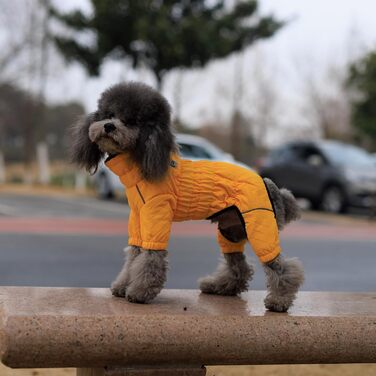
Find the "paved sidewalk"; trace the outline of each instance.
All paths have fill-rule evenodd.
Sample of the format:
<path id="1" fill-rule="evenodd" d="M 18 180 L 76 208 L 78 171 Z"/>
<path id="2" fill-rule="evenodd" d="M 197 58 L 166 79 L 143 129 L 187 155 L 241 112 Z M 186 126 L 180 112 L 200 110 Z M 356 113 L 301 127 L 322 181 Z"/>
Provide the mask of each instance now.
<path id="1" fill-rule="evenodd" d="M 207 376 L 293 376 L 359 376 L 374 376 L 376 373 L 376 364 L 348 364 L 346 365 L 300 365 L 244 366 L 225 366 L 207 367 Z M 75 376 L 77 372 L 73 369 L 25 369 L 13 370 L 0 365 L 0 376 Z"/>

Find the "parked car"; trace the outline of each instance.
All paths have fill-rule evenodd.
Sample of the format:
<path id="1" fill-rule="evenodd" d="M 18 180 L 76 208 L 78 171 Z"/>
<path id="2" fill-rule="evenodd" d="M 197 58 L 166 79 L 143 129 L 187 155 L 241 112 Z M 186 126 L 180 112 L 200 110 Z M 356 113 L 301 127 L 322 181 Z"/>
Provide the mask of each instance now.
<path id="1" fill-rule="evenodd" d="M 277 185 L 291 190 L 296 197 L 309 199 L 313 208 L 337 213 L 346 211 L 349 206 L 368 207 L 374 207 L 376 194 L 376 167 L 373 157 L 363 149 L 347 144 L 335 141 L 308 141 L 306 142 L 293 142 L 280 147 L 272 151 L 265 160 L 259 171 L 262 176 L 271 178 Z"/>
<path id="2" fill-rule="evenodd" d="M 232 155 L 225 152 L 204 138 L 197 136 L 185 134 L 177 134 L 176 139 L 179 146 L 181 157 L 192 160 L 208 160 L 223 161 L 236 164 L 249 169 L 249 166 L 235 160 Z M 103 161 L 102 161 L 94 178 L 94 183 L 99 197 L 106 199 L 112 198 L 116 195 L 124 193 L 124 187 L 119 180 L 119 178 L 106 168 Z"/>

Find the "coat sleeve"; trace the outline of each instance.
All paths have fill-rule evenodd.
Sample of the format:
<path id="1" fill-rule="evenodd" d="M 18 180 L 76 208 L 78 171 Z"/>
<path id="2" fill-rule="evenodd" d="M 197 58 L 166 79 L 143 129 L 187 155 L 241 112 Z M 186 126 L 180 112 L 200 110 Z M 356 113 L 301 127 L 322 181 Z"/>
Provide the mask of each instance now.
<path id="1" fill-rule="evenodd" d="M 278 229 L 273 211 L 268 209 L 266 210 L 262 209 L 257 209 L 243 215 L 246 227 L 247 237 L 255 253 L 263 264 L 271 261 L 279 255 L 281 251 L 279 240 Z"/>
<path id="2" fill-rule="evenodd" d="M 162 194 L 154 197 L 145 203 L 140 212 L 141 233 L 142 243 L 142 248 L 156 250 L 165 250 L 167 247 L 171 229 L 172 222 L 176 205 L 176 200 L 174 196 L 169 194 Z"/>
<path id="3" fill-rule="evenodd" d="M 140 218 L 139 214 L 137 210 L 131 208 L 128 225 L 128 245 L 141 247 L 142 245 L 142 240 L 140 230 Z"/>

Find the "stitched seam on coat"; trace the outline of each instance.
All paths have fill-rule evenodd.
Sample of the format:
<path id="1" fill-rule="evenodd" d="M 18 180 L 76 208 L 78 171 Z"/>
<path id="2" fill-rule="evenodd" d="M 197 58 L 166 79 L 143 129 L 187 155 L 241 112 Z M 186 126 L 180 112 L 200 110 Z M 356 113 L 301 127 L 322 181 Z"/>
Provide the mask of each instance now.
<path id="1" fill-rule="evenodd" d="M 141 199 L 144 204 L 145 204 L 145 201 L 143 196 L 137 184 L 136 183 L 136 188 Z"/>

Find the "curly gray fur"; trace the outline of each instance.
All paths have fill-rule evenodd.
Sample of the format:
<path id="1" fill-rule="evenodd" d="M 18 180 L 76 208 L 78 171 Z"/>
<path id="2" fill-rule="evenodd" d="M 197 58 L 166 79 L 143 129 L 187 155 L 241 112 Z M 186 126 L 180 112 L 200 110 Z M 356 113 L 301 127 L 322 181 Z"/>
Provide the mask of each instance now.
<path id="1" fill-rule="evenodd" d="M 291 192 L 285 188 L 279 189 L 273 181 L 267 178 L 263 178 L 264 181 L 267 187 L 268 192 L 273 203 L 278 229 L 281 230 L 283 229 L 285 225 L 294 220 L 297 220 L 300 216 L 300 209 L 297 203 L 295 198 Z"/>
<path id="2" fill-rule="evenodd" d="M 125 296 L 128 301 L 135 303 L 148 303 L 157 296 L 162 289 L 166 280 L 166 276 L 168 267 L 167 256 L 167 251 L 157 251 L 141 249 L 140 253 L 133 261 L 130 266 L 129 272 L 130 274 L 130 281 L 126 290 Z"/>
<path id="3" fill-rule="evenodd" d="M 299 219 L 301 215 L 301 211 L 299 207 L 293 194 L 288 190 L 284 188 L 283 187 L 280 191 L 282 198 L 284 206 L 285 212 L 285 224 L 286 224 L 292 221 Z"/>
<path id="4" fill-rule="evenodd" d="M 103 92 L 98 102 L 98 108 L 96 112 L 91 114 L 74 126 L 72 136 L 73 142 L 71 150 L 72 161 L 89 170 L 96 169 L 105 152 L 110 153 L 127 152 L 140 167 L 143 178 L 148 181 L 157 181 L 162 179 L 166 174 L 169 168 L 171 152 L 177 151 L 174 135 L 171 130 L 171 111 L 167 100 L 157 91 L 143 83 L 129 82 L 114 85 Z M 116 126 L 116 130 L 108 134 L 97 128 L 109 122 Z M 92 140 L 89 137 L 89 127 L 95 123 L 91 133 Z M 96 138 L 100 134 L 104 134 L 102 138 Z M 121 130 L 121 126 L 127 129 Z"/>
<path id="5" fill-rule="evenodd" d="M 101 120 L 113 115 L 116 118 L 120 119 L 127 127 L 140 129 L 135 145 L 127 150 L 139 166 L 144 179 L 148 181 L 156 181 L 162 179 L 168 171 L 171 152 L 177 150 L 173 133 L 170 128 L 171 118 L 170 114 L 171 110 L 167 100 L 157 91 L 143 83 L 131 82 L 114 85 L 104 92 L 98 102 L 98 113 Z"/>
<path id="6" fill-rule="evenodd" d="M 98 164 L 105 154 L 100 150 L 97 144 L 92 142 L 89 137 L 89 128 L 92 123 L 96 120 L 96 113 L 91 113 L 86 117 L 82 117 L 74 124 L 70 130 L 71 143 L 70 156 L 71 162 L 76 164 L 80 167 L 84 168 L 89 171 L 96 171 Z"/>
<path id="7" fill-rule="evenodd" d="M 254 273 L 253 266 L 247 263 L 245 255 L 242 253 L 226 253 L 224 256 L 217 269 L 213 274 L 200 279 L 199 284 L 200 290 L 204 293 L 222 295 L 236 295 L 248 290 L 248 284 Z"/>
<path id="8" fill-rule="evenodd" d="M 280 255 L 270 263 L 264 264 L 264 268 L 267 279 L 267 286 L 268 292 L 264 302 L 266 308 L 272 311 L 281 312 L 287 311 L 295 299 L 299 288 L 304 283 L 304 271 L 301 262 L 296 258 L 285 259 Z"/>
<path id="9" fill-rule="evenodd" d="M 141 251 L 139 247 L 131 246 L 125 248 L 124 251 L 126 255 L 126 259 L 122 269 L 111 286 L 111 290 L 113 295 L 119 297 L 125 297 L 127 288 L 130 282 L 130 267 L 135 258 L 139 255 Z"/>

